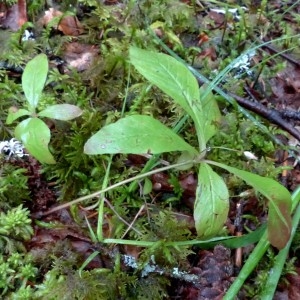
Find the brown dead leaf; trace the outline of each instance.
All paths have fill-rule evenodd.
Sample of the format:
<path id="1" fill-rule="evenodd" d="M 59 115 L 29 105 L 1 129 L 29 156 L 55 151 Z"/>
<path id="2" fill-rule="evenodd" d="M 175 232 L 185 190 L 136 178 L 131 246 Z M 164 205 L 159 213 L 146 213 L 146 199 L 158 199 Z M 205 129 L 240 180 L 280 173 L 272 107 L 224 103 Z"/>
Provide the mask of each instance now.
<path id="1" fill-rule="evenodd" d="M 64 59 L 70 67 L 77 69 L 80 72 L 86 70 L 91 66 L 93 61 L 98 54 L 99 51 L 97 47 L 93 45 L 81 44 L 77 42 L 73 42 L 71 43 L 65 44 L 64 51 Z"/>
<path id="2" fill-rule="evenodd" d="M 181 186 L 184 191 L 184 194 L 190 196 L 195 196 L 196 189 L 198 184 L 198 181 L 196 177 L 193 173 L 189 173 L 185 174 L 182 174 L 179 179 L 180 186 Z"/>
<path id="3" fill-rule="evenodd" d="M 172 191 L 173 189 L 172 185 L 169 182 L 170 177 L 166 174 L 161 172 L 152 175 L 151 178 L 153 185 L 153 190 L 158 191 Z"/>
<path id="4" fill-rule="evenodd" d="M 14 5 L 10 6 L 10 7 L 3 3 L 0 3 L 0 25 L 5 28 L 8 28 L 14 31 L 17 31 L 22 25 L 28 21 L 27 16 L 26 1 L 24 0 L 18 0 L 18 3 Z"/>
<path id="5" fill-rule="evenodd" d="M 65 15 L 61 12 L 52 8 L 51 8 L 47 11 L 45 11 L 45 15 L 39 21 L 39 22 L 42 26 L 46 26 L 51 22 L 52 22 L 54 18 L 57 18 L 57 29 L 62 32 L 64 33 L 62 34 L 73 36 L 77 36 L 83 33 L 83 27 L 76 16 Z"/>
<path id="6" fill-rule="evenodd" d="M 218 13 L 214 11 L 210 11 L 208 12 L 208 16 L 212 21 L 213 19 L 214 24 L 216 27 L 220 27 L 220 26 L 224 25 L 225 21 L 225 15 L 223 14 Z"/>
<path id="7" fill-rule="evenodd" d="M 270 79 L 270 84 L 273 94 L 269 100 L 273 104 L 274 104 L 276 108 L 281 109 L 291 109 L 297 111 L 300 107 L 300 69 L 296 67 L 289 65 L 283 72 L 278 73 L 276 77 Z"/>
<path id="8" fill-rule="evenodd" d="M 215 61 L 217 59 L 217 55 L 214 47 L 212 46 L 210 47 L 209 47 L 205 49 L 200 53 L 197 55 L 197 59 L 202 60 L 200 59 L 208 58 L 212 61 Z"/>

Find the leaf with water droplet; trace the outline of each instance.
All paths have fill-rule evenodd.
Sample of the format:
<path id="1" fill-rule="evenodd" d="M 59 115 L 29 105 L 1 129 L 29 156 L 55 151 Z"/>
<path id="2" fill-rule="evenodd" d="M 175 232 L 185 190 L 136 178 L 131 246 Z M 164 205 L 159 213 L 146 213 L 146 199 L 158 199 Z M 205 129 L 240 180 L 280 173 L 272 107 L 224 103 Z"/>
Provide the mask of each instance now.
<path id="1" fill-rule="evenodd" d="M 197 150 L 184 141 L 182 138 L 160 122 L 152 117 L 140 115 L 134 115 L 119 120 L 115 123 L 105 126 L 89 139 L 84 146 L 84 152 L 87 154 L 108 154 L 123 153 L 140 154 L 149 152 L 153 154 L 174 151 L 186 151 L 195 155 L 197 155 Z"/>

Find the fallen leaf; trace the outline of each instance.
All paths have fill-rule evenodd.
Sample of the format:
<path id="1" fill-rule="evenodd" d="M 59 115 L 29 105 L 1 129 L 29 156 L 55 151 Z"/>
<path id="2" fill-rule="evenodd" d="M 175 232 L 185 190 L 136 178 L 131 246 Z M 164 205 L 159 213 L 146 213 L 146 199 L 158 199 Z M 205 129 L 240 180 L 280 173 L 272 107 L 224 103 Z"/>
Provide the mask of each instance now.
<path id="1" fill-rule="evenodd" d="M 71 68 L 75 68 L 76 70 L 80 72 L 88 69 L 92 64 L 95 58 L 97 57 L 99 50 L 97 47 L 93 45 L 81 44 L 77 42 L 71 42 L 73 43 L 69 43 L 65 44 L 64 49 L 64 59 Z"/>
<path id="2" fill-rule="evenodd" d="M 51 22 L 53 22 L 53 26 L 57 25 L 57 29 L 62 32 L 64 33 L 62 34 L 73 36 L 77 36 L 83 33 L 83 27 L 76 16 L 66 15 L 65 15 L 61 12 L 53 8 L 49 8 L 49 10 L 45 11 L 45 15 L 39 21 L 39 22 L 42 26 L 46 26 Z M 54 23 L 54 18 L 57 18 L 57 24 L 55 21 Z"/>
<path id="3" fill-rule="evenodd" d="M 8 6 L 3 3 L 0 3 L 0 25 L 5 28 L 8 28 L 14 31 L 17 31 L 22 25 L 28 21 L 27 16 L 26 1 L 24 0 L 18 0 L 18 3 L 11 6 Z"/>

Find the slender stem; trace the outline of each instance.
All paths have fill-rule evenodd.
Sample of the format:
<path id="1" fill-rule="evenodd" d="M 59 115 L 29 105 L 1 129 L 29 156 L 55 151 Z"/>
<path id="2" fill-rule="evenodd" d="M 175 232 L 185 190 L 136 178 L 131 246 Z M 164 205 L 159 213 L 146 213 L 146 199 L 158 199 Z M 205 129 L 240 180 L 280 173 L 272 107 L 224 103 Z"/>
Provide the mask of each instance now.
<path id="1" fill-rule="evenodd" d="M 224 300 L 230 300 L 235 299 L 235 295 L 236 296 L 246 280 L 252 272 L 270 245 L 267 239 L 267 232 L 265 232 L 261 239 L 247 260 L 241 271 L 236 279 L 232 285 L 231 285 L 223 299 Z M 294 210 L 298 204 L 300 197 L 300 187 L 293 192 L 292 197 L 292 210 Z M 291 235 L 290 241 L 293 239 Z"/>
<path id="2" fill-rule="evenodd" d="M 108 187 L 94 193 L 76 199 L 67 203 L 58 206 L 43 213 L 43 216 L 48 215 L 54 212 L 70 206 L 84 201 L 90 199 L 95 198 L 100 196 L 101 194 L 131 182 L 137 180 L 139 180 L 157 173 L 165 171 L 174 168 L 180 167 L 186 165 L 197 163 L 201 162 L 201 158 L 198 158 L 194 160 L 190 160 L 183 162 L 159 168 L 133 177 L 114 184 Z"/>
<path id="3" fill-rule="evenodd" d="M 223 299 L 224 300 L 230 300 L 235 299 L 235 297 L 243 285 L 245 281 L 249 276 L 257 265 L 262 257 L 265 253 L 269 247 L 270 245 L 267 238 L 267 232 L 265 232 L 261 239 L 247 260 L 243 267 L 238 276 L 230 287 Z"/>

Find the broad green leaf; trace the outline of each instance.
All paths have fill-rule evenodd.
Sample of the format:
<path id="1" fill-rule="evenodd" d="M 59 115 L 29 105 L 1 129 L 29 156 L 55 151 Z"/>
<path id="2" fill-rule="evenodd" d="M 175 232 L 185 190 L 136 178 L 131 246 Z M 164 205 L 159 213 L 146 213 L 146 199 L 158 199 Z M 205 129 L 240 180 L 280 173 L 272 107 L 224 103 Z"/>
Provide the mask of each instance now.
<path id="1" fill-rule="evenodd" d="M 50 139 L 50 131 L 48 127 L 44 122 L 37 118 L 29 118 L 19 123 L 15 130 L 15 135 L 18 140 L 22 141 L 23 145 L 32 156 L 42 163 L 52 164 L 56 163 L 52 155 L 49 151 L 48 146 Z"/>
<path id="2" fill-rule="evenodd" d="M 50 106 L 43 110 L 38 113 L 38 116 L 42 117 L 46 117 L 64 121 L 71 120 L 81 115 L 83 111 L 78 107 L 74 105 L 66 104 L 56 104 L 58 105 L 54 105 Z"/>
<path id="3" fill-rule="evenodd" d="M 22 86 L 26 97 L 29 104 L 30 110 L 32 112 L 34 112 L 37 106 L 45 84 L 47 76 L 48 70 L 48 62 L 46 54 L 39 54 L 30 61 L 27 64 L 24 70 L 22 77 Z"/>
<path id="4" fill-rule="evenodd" d="M 15 107 L 10 107 L 9 110 L 6 122 L 7 124 L 11 124 L 12 123 L 17 119 L 21 117 L 26 115 L 30 115 L 30 112 L 28 110 L 24 109 L 19 109 Z"/>
<path id="5" fill-rule="evenodd" d="M 222 178 L 216 173 L 212 169 L 207 163 L 201 163 L 198 176 L 198 186 L 196 192 L 196 198 L 194 208 L 194 217 L 196 230 L 199 237 L 208 238 L 214 236 L 220 232 L 227 220 L 229 208 L 229 195 L 227 187 Z"/>
<path id="6" fill-rule="evenodd" d="M 281 249 L 285 246 L 289 239 L 291 231 L 291 206 L 292 202 L 290 193 L 286 188 L 274 180 L 269 178 L 267 178 L 248 172 L 241 170 L 219 163 L 211 161 L 206 161 L 209 163 L 216 166 L 220 167 L 241 178 L 248 184 L 255 188 L 259 192 L 266 197 L 269 201 L 268 228 L 268 239 L 272 245 L 279 249 Z"/>
<path id="7" fill-rule="evenodd" d="M 157 120 L 153 119 L 152 117 L 140 115 L 133 115 L 119 120 L 115 123 L 108 125 L 104 127 L 90 138 L 86 143 L 84 147 L 84 152 L 87 154 L 103 154 L 128 153 L 135 154 L 150 153 L 154 154 L 173 151 L 187 151 L 197 155 L 197 150 L 187 143 L 178 135 Z"/>
<path id="8" fill-rule="evenodd" d="M 130 58 L 131 62 L 134 66 L 145 78 L 158 87 L 169 96 L 188 113 L 196 124 L 199 143 L 201 152 L 206 148 L 204 134 L 205 129 L 203 125 L 203 116 L 202 107 L 200 101 L 200 96 L 199 87 L 196 79 L 188 69 L 187 67 L 175 59 L 165 54 L 147 51 L 133 47 L 130 47 Z"/>
<path id="9" fill-rule="evenodd" d="M 203 121 L 204 131 L 205 141 L 207 142 L 211 137 L 215 135 L 218 129 L 221 117 L 220 111 L 214 96 L 212 92 L 209 92 L 205 98 L 202 102 L 203 116 L 204 120 Z M 207 85 L 203 85 L 200 89 L 200 94 L 204 93 L 204 89 L 205 90 Z"/>

